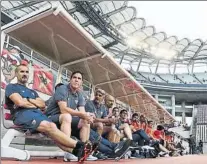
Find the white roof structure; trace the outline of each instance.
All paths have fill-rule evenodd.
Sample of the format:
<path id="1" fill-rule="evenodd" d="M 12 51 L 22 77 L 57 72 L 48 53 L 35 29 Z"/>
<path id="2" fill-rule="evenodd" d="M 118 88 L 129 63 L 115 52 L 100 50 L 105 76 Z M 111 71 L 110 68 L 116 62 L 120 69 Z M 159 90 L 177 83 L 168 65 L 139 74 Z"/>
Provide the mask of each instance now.
<path id="1" fill-rule="evenodd" d="M 54 5 L 46 6 L 42 8 L 8 24 L 2 27 L 3 32 L 2 37 L 4 33 L 14 38 L 48 58 L 54 62 L 72 71 L 78 70 L 83 72 L 85 80 L 96 86 L 105 90 L 109 94 L 113 96 L 117 99 L 127 104 L 136 111 L 146 115 L 150 119 L 154 120 L 157 122 L 171 122 L 175 119 L 149 94 L 147 90 L 142 87 L 126 70 L 122 68 L 106 50 L 76 21 L 72 17 L 59 3 Z"/>
<path id="2" fill-rule="evenodd" d="M 187 38 L 183 38 L 179 40 L 176 36 L 168 36 L 164 31 L 156 31 L 156 27 L 146 25 L 146 19 L 138 17 L 139 12 L 132 6 L 128 6 L 128 1 L 60 1 L 60 2 L 67 12 L 94 38 L 105 48 L 106 48 L 115 59 L 117 61 L 126 68 L 131 68 L 135 71 L 140 71 L 156 73 L 192 73 L 206 70 L 207 66 L 207 42 L 200 39 L 198 39 L 191 41 Z M 2 1 L 2 12 L 8 14 L 11 18 L 16 19 L 25 15 L 46 5 L 51 4 L 50 2 L 46 1 Z"/>

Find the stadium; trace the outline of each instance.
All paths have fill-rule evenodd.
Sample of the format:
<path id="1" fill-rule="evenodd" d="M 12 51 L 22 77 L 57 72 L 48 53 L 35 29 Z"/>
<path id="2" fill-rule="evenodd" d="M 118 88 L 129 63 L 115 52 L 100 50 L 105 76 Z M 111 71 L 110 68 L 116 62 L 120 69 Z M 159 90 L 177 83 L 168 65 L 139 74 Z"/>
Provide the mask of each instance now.
<path id="1" fill-rule="evenodd" d="M 147 19 L 140 17 L 136 7 L 127 1 L 5 1 L 1 1 L 1 8 L 1 138 L 1 151 L 2 163 L 11 164 L 27 160 L 28 163 L 63 163 L 67 161 L 75 161 L 66 156 L 65 150 L 58 147 L 45 132 L 34 134 L 29 132 L 13 122 L 15 116 L 7 103 L 8 98 L 13 101 L 11 97 L 6 96 L 8 86 L 19 83 L 17 73 L 18 68 L 26 65 L 29 70 L 27 82 L 27 88 L 35 91 L 46 104 L 56 95 L 57 84 L 67 86 L 74 73 L 82 76 L 82 84 L 79 89 L 86 103 L 94 101 L 104 95 L 101 105 L 106 106 L 108 116 L 100 119 L 114 119 L 113 111 L 117 108 L 120 113 L 116 120 L 122 118 L 121 113 L 126 111 L 126 117 L 118 129 L 123 132 L 124 137 L 118 137 L 118 142 L 102 132 L 103 139 L 119 146 L 123 143 L 126 144 L 128 140 L 132 140 L 140 150 L 128 151 L 114 157 L 107 156 L 100 146 L 87 157 L 85 163 L 93 163 L 93 160 L 101 162 L 114 163 L 114 159 L 122 163 L 133 162 L 148 163 L 153 162 L 162 164 L 170 161 L 179 163 L 180 161 L 206 163 L 207 143 L 207 70 L 207 41 L 202 39 L 179 38 L 178 36 L 170 36 L 165 32 L 156 31 L 156 26 L 148 25 Z M 144 126 L 135 132 L 131 120 L 135 113 L 140 116 L 139 121 L 141 126 L 141 116 L 145 117 Z M 147 125 L 151 120 L 153 124 L 153 130 L 159 131 L 159 126 L 163 127 L 163 137 L 157 139 L 154 131 L 152 137 L 147 132 Z M 107 97 L 113 97 L 114 101 L 113 106 L 107 108 Z M 159 140 L 159 150 L 152 144 L 151 140 Z M 145 137 L 139 130 L 150 136 L 150 141 Z M 127 127 L 131 128 L 130 132 L 135 135 L 128 135 Z M 91 128 L 99 134 L 97 124 L 97 128 Z M 31 102 L 31 98 L 21 96 Z M 166 139 L 168 135 L 172 137 L 170 141 Z M 145 146 L 139 143 L 142 138 Z M 80 136 L 78 143 L 85 137 Z M 111 132 L 112 137 L 119 136 Z M 102 122 L 104 126 L 108 126 L 106 122 Z M 90 123 L 91 127 L 95 126 L 95 123 Z M 177 145 L 182 141 L 181 148 Z M 15 108 L 20 106 L 14 103 Z M 75 130 L 72 128 L 72 136 Z M 43 114 L 47 111 L 46 106 Z M 138 135 L 141 139 L 134 137 Z M 120 150 L 124 149 L 123 144 Z M 119 129 L 123 125 L 124 129 Z M 166 144 L 162 144 L 161 139 Z M 98 152 L 103 156 L 98 156 Z M 97 96 L 98 92 L 102 94 Z M 92 112 L 87 109 L 88 113 Z"/>

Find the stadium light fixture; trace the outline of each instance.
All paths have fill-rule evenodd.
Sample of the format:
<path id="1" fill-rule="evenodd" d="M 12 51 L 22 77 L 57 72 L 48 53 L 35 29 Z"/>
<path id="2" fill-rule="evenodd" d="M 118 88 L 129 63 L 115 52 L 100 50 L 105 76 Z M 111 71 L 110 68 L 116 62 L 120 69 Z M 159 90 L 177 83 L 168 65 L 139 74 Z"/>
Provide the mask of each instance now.
<path id="1" fill-rule="evenodd" d="M 151 47 L 151 53 L 156 56 L 156 57 L 165 59 L 169 60 L 176 56 L 176 54 L 177 54 L 175 50 L 162 48 Z"/>
<path id="2" fill-rule="evenodd" d="M 132 37 L 125 38 L 127 39 L 125 41 L 129 48 L 132 48 L 141 50 L 145 50 L 149 48 L 149 44 L 146 43 L 141 41 L 140 40 L 139 38 L 135 37 L 132 36 Z"/>
<path id="3" fill-rule="evenodd" d="M 136 43 L 138 42 L 137 38 L 132 36 L 133 37 L 127 37 L 125 41 L 129 48 L 136 48 L 138 44 Z"/>

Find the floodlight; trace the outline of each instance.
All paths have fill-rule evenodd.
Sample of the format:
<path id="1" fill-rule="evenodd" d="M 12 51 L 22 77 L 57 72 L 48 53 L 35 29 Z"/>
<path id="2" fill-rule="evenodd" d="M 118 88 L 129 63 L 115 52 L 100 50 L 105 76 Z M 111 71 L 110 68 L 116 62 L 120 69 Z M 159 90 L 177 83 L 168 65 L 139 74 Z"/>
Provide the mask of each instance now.
<path id="1" fill-rule="evenodd" d="M 127 45 L 131 48 L 136 48 L 137 46 L 137 39 L 134 37 L 128 37 L 125 42 L 126 42 Z"/>

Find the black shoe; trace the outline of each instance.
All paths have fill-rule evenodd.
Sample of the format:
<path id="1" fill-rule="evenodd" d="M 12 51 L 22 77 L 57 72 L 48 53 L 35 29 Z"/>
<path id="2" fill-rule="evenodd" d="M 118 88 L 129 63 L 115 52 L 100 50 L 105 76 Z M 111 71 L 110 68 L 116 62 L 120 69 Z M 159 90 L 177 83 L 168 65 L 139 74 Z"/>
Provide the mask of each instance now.
<path id="1" fill-rule="evenodd" d="M 130 155 L 132 156 L 129 158 L 141 158 L 142 159 L 146 157 L 144 156 L 139 154 L 139 153 L 136 152 Z"/>
<path id="2" fill-rule="evenodd" d="M 118 152 L 123 146 L 124 144 L 127 140 L 123 141 L 120 141 L 119 144 L 118 142 L 114 149 L 114 153 Z"/>
<path id="3" fill-rule="evenodd" d="M 125 140 L 122 147 L 120 149 L 110 156 L 110 158 L 114 158 L 119 157 L 126 153 L 130 148 L 131 140 Z"/>
<path id="4" fill-rule="evenodd" d="M 92 149 L 92 145 L 91 142 L 87 142 L 85 143 L 79 148 L 74 148 L 72 153 L 76 156 L 78 157 L 78 162 L 82 162 L 86 160 L 91 153 Z"/>
<path id="5" fill-rule="evenodd" d="M 133 140 L 129 140 L 131 141 L 130 146 L 131 149 L 140 149 L 142 147 L 140 146 L 135 142 Z"/>
<path id="6" fill-rule="evenodd" d="M 97 150 L 99 145 L 101 141 L 101 135 L 98 139 L 98 140 L 92 142 L 92 152 L 91 153 L 97 152 L 95 151 Z"/>
<path id="7" fill-rule="evenodd" d="M 102 153 L 97 151 L 97 152 L 94 153 L 93 156 L 98 158 L 100 160 L 104 160 L 108 158 L 107 156 Z"/>

